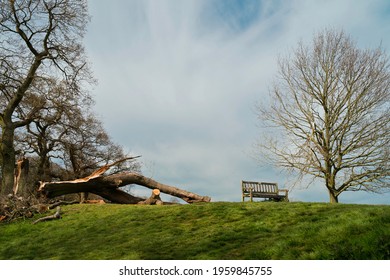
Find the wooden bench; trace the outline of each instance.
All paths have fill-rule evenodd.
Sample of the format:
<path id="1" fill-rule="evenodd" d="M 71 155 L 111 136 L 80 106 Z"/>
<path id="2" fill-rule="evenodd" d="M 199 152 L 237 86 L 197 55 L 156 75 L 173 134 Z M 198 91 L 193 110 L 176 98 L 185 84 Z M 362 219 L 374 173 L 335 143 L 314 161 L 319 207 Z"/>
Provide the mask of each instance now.
<path id="1" fill-rule="evenodd" d="M 275 201 L 288 201 L 288 189 L 278 189 L 278 183 L 255 182 L 247 181 L 242 181 L 242 201 L 245 201 L 245 197 L 249 197 L 251 202 L 255 198 L 263 198 Z"/>

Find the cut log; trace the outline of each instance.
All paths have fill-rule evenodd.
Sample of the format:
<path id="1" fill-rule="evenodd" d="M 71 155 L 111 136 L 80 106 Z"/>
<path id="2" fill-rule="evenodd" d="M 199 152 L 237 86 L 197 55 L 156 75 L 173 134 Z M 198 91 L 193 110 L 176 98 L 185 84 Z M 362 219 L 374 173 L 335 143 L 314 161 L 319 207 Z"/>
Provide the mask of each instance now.
<path id="1" fill-rule="evenodd" d="M 163 205 L 163 202 L 160 197 L 160 191 L 159 189 L 155 189 L 151 191 L 153 192 L 152 193 L 150 197 L 144 201 L 139 202 L 138 204 L 153 205 Z"/>
<path id="2" fill-rule="evenodd" d="M 134 159 L 134 157 L 130 158 L 127 158 L 105 166 L 97 170 L 87 177 L 70 181 L 46 182 L 40 182 L 39 192 L 50 198 L 73 193 L 88 192 L 96 194 L 114 203 L 127 204 L 136 204 L 145 200 L 141 198 L 133 196 L 119 189 L 121 187 L 132 184 L 140 185 L 153 190 L 156 189 L 162 192 L 182 199 L 188 203 L 205 202 L 210 202 L 211 198 L 207 196 L 202 196 L 176 187 L 163 184 L 137 173 L 131 172 L 125 172 L 104 176 L 103 175 L 111 166 L 129 159 Z"/>

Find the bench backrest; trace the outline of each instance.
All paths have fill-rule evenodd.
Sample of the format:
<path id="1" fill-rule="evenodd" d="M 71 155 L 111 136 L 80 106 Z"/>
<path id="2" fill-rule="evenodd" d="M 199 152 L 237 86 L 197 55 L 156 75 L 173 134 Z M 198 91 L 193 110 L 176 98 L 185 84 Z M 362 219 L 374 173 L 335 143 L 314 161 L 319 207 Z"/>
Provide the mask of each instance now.
<path id="1" fill-rule="evenodd" d="M 244 193 L 248 193 L 252 190 L 253 193 L 271 193 L 278 194 L 278 187 L 277 183 L 256 182 L 246 181 L 242 181 L 242 189 Z"/>

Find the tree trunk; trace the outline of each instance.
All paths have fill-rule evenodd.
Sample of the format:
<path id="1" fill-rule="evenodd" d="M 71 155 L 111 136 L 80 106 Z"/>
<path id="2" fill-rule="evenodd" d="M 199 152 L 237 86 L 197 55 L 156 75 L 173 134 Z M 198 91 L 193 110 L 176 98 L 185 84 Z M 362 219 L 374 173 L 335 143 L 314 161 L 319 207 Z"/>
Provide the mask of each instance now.
<path id="1" fill-rule="evenodd" d="M 14 183 L 15 161 L 15 152 L 13 144 L 14 144 L 14 128 L 7 125 L 2 125 L 2 142 L 0 146 L 1 151 L 0 151 L 2 159 L 2 181 L 0 194 L 5 195 L 12 194 L 13 192 Z"/>
<path id="2" fill-rule="evenodd" d="M 47 149 L 45 149 L 45 151 L 39 153 L 39 160 L 37 172 L 38 178 L 41 180 L 51 180 L 50 167 L 50 161 L 49 161 Z"/>
<path id="3" fill-rule="evenodd" d="M 338 195 L 335 195 L 333 191 L 329 190 L 330 202 L 331 203 L 338 203 Z"/>

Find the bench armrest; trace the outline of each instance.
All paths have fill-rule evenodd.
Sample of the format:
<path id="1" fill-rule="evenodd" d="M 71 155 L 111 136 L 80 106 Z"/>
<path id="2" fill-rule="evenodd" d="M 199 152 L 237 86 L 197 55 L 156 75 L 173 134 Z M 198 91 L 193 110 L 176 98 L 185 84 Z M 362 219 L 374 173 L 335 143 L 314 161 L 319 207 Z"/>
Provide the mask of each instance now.
<path id="1" fill-rule="evenodd" d="M 290 190 L 286 189 L 281 189 L 277 190 L 280 192 L 284 192 L 286 197 L 288 196 L 288 191 Z"/>

